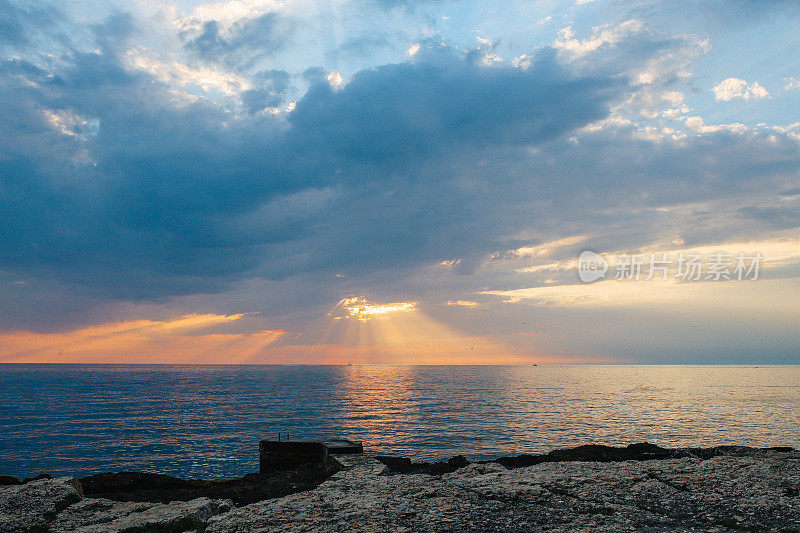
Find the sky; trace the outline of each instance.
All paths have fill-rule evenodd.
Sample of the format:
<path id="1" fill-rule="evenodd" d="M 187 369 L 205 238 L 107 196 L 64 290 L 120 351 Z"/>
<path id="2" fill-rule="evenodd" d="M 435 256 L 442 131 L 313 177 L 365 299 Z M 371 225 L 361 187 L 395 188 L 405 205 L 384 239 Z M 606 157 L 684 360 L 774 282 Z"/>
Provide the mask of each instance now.
<path id="1" fill-rule="evenodd" d="M 625 363 L 736 364 L 800 363 L 800 33 L 800 7 L 792 0 L 556 0 L 491 2 L 434 0 L 72 1 L 0 2 L 0 362 L 447 364 Z M 602 259 L 606 274 L 590 283 L 582 278 L 582 251 Z M 689 258 L 700 264 L 698 276 L 685 274 Z"/>

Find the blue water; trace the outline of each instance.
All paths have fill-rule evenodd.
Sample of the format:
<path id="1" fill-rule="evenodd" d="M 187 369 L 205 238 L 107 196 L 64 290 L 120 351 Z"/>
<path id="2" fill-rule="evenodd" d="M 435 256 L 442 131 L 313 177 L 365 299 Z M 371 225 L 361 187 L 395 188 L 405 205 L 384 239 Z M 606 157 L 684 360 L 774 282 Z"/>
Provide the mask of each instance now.
<path id="1" fill-rule="evenodd" d="M 0 475 L 30 476 L 41 472 L 78 476 L 107 471 L 139 470 L 206 478 L 231 477 L 258 470 L 258 440 L 289 432 L 293 438 L 346 437 L 364 441 L 368 452 L 405 455 L 420 459 L 442 459 L 460 453 L 474 459 L 593 443 L 616 445 L 647 441 L 669 446 L 736 444 L 759 446 L 780 445 L 800 446 L 800 366 L 419 366 L 314 366 L 34 365 L 0 364 Z"/>

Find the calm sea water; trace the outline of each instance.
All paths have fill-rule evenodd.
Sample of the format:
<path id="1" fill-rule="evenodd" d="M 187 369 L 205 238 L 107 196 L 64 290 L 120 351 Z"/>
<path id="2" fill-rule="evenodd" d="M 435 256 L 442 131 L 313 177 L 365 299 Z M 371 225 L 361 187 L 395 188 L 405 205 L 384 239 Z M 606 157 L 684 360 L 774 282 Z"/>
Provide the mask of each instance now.
<path id="1" fill-rule="evenodd" d="M 108 471 L 141 470 L 208 478 L 231 477 L 258 470 L 258 440 L 287 432 L 298 438 L 342 436 L 364 441 L 369 452 L 412 456 L 417 459 L 442 459 L 460 453 L 474 459 L 593 443 L 616 445 L 647 441 L 667 446 L 734 444 L 759 446 L 784 445 L 800 447 L 800 366 L 417 366 L 247 366 L 21 365 L 0 365 L 0 474 L 22 476 L 40 473 L 79 475 Z"/>

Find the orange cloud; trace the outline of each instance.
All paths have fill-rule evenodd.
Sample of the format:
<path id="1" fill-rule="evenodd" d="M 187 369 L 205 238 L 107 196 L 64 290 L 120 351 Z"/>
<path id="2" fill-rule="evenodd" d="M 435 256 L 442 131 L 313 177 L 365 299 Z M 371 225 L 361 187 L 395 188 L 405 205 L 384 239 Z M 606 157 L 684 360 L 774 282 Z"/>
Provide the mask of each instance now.
<path id="1" fill-rule="evenodd" d="M 0 362 L 45 363 L 241 363 L 249 361 L 283 336 L 284 330 L 264 330 L 252 333 L 203 333 L 202 329 L 239 321 L 244 315 L 191 314 L 170 321 L 134 320 L 90 326 L 67 332 L 53 333 L 40 333 L 25 331 L 0 333 Z"/>
<path id="2" fill-rule="evenodd" d="M 464 300 L 451 300 L 446 302 L 446 306 L 455 306 L 459 307 L 476 308 L 480 306 L 476 301 Z"/>

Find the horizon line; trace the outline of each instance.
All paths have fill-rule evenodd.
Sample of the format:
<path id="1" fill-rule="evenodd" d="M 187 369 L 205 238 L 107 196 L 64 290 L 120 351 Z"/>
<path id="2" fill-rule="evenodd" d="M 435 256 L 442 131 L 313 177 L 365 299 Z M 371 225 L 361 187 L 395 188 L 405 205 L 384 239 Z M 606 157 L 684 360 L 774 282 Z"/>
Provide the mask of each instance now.
<path id="1" fill-rule="evenodd" d="M 443 367 L 492 366 L 517 367 L 574 366 L 736 366 L 747 367 L 770 366 L 800 366 L 800 363 L 708 363 L 675 363 L 653 362 L 620 363 L 616 362 L 588 363 L 532 363 L 528 364 L 478 363 L 444 363 L 440 364 L 422 363 L 417 364 L 405 363 L 353 363 L 349 364 L 335 363 L 168 363 L 152 363 L 142 362 L 120 363 L 86 362 L 21 362 L 8 361 L 0 363 L 0 365 L 50 365 L 73 366 L 79 365 L 86 366 L 332 366 L 340 367 L 353 366 L 420 366 Z"/>

